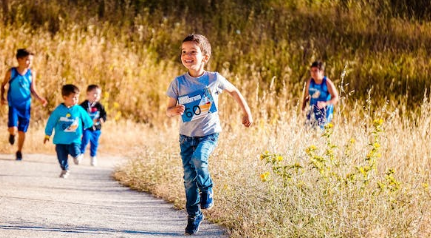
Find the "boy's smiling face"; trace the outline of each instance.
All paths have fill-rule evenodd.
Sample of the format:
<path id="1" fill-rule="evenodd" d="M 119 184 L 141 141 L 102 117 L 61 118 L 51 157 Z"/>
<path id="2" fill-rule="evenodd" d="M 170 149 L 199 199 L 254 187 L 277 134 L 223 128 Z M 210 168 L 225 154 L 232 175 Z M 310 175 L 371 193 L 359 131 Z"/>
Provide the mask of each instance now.
<path id="1" fill-rule="evenodd" d="M 204 55 L 199 46 L 196 42 L 191 41 L 187 41 L 182 43 L 181 56 L 181 60 L 183 65 L 188 69 L 190 74 L 195 77 L 200 76 L 203 72 L 205 63 L 209 61 L 209 57 L 208 55 Z"/>

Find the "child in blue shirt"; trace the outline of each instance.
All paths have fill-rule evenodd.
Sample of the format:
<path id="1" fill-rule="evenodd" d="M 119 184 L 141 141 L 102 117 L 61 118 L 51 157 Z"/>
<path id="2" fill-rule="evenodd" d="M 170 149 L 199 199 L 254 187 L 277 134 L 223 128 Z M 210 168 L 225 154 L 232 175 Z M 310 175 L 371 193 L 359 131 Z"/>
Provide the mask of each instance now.
<path id="1" fill-rule="evenodd" d="M 101 129 L 102 125 L 106 120 L 107 114 L 102 104 L 99 102 L 101 94 L 101 88 L 97 85 L 92 84 L 87 87 L 87 100 L 86 100 L 80 104 L 87 112 L 92 119 L 94 124 L 93 126 L 89 128 L 84 130 L 82 139 L 81 148 L 81 153 L 84 154 L 87 146 L 90 142 L 90 149 L 91 165 L 96 167 L 97 163 L 97 158 L 96 156 L 99 143 L 99 138 L 101 134 Z"/>
<path id="2" fill-rule="evenodd" d="M 324 75 L 324 67 L 323 62 L 319 61 L 314 61 L 310 67 L 311 77 L 306 84 L 305 91 L 302 108 L 303 112 L 305 109 L 309 100 L 309 108 L 307 111 L 307 120 L 306 124 L 312 127 L 318 126 L 322 128 L 328 123 L 332 120 L 333 115 L 333 111 L 334 105 L 338 102 L 339 98 L 338 93 L 332 81 Z"/>
<path id="3" fill-rule="evenodd" d="M 36 89 L 36 72 L 30 69 L 34 55 L 33 53 L 25 49 L 18 49 L 16 56 L 18 63 L 18 67 L 12 67 L 7 72 L 1 86 L 1 104 L 8 104 L 8 120 L 9 142 L 12 146 L 15 142 L 15 136 L 18 130 L 18 149 L 16 153 L 16 160 L 22 160 L 22 150 L 25 139 L 25 133 L 27 132 L 30 120 L 31 102 L 31 94 L 40 101 L 44 107 L 47 103 L 46 98 L 40 97 Z M 4 97 L 6 84 L 8 86 L 7 101 Z"/>
<path id="4" fill-rule="evenodd" d="M 246 127 L 250 127 L 253 121 L 250 109 L 245 100 L 238 89 L 217 72 L 208 72 L 204 70 L 204 67 L 209 60 L 211 55 L 211 45 L 205 36 L 196 34 L 186 36 L 182 43 L 181 54 L 181 62 L 189 70 L 186 74 L 179 76 L 172 81 L 168 89 L 167 94 L 169 98 L 166 114 L 170 117 L 177 116 L 181 116 L 180 133 L 180 145 L 182 161 L 184 172 L 184 182 L 186 197 L 186 208 L 188 215 L 188 221 L 185 231 L 185 235 L 192 235 L 198 232 L 200 224 L 204 217 L 200 209 L 209 209 L 214 206 L 213 195 L 213 183 L 208 170 L 209 161 L 209 157 L 217 145 L 218 138 L 221 128 L 218 112 L 218 95 L 226 90 L 235 100 L 239 105 L 243 114 L 242 122 Z"/>
<path id="5" fill-rule="evenodd" d="M 80 147 L 83 128 L 88 128 L 93 126 L 93 121 L 87 113 L 81 106 L 77 105 L 80 91 L 75 85 L 67 84 L 62 87 L 62 96 L 64 100 L 52 113 L 49 118 L 45 130 L 45 135 L 44 144 L 49 140 L 54 129 L 55 132 L 53 142 L 56 146 L 57 157 L 62 171 L 60 175 L 61 178 L 67 178 L 69 174 L 68 155 L 70 154 L 74 159 L 74 163 L 78 165 L 82 158 Z"/>

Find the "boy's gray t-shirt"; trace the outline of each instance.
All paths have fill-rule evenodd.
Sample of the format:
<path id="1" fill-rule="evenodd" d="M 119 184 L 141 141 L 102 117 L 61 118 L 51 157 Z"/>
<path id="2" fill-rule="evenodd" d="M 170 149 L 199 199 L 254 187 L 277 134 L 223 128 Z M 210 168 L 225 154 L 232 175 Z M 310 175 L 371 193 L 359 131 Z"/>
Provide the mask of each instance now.
<path id="1" fill-rule="evenodd" d="M 196 78 L 189 75 L 189 73 L 176 77 L 171 83 L 167 91 L 167 96 L 176 99 L 178 103 L 183 104 L 188 102 L 197 97 L 201 98 L 198 92 L 204 91 L 207 87 L 208 88 L 215 106 L 211 107 L 213 112 L 209 113 L 204 113 L 196 119 L 184 122 L 184 119 L 181 119 L 180 134 L 191 137 L 200 137 L 221 132 L 221 127 L 218 112 L 218 95 L 225 89 L 232 84 L 217 72 L 206 72 L 201 76 Z M 191 109 L 186 107 L 187 113 L 191 115 Z M 188 100 L 183 100 L 185 96 Z"/>

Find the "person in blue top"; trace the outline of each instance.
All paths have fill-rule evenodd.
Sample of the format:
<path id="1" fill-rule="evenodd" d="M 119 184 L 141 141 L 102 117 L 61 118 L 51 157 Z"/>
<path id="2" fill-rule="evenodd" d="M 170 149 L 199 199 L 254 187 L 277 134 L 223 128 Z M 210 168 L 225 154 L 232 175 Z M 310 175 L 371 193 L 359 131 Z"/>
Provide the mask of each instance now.
<path id="1" fill-rule="evenodd" d="M 224 91 L 228 92 L 235 100 L 238 104 L 243 114 L 242 120 L 242 124 L 247 127 L 252 126 L 253 121 L 250 109 L 246 101 L 237 88 L 233 85 L 217 72 L 207 72 L 204 68 L 211 56 L 211 46 L 208 40 L 204 35 L 193 34 L 188 36 L 182 41 L 181 52 L 181 62 L 188 70 L 188 72 L 175 78 L 171 83 L 167 91 L 167 95 L 169 99 L 166 113 L 168 117 L 181 116 L 180 133 L 179 139 L 184 175 L 184 182 L 186 198 L 186 208 L 188 215 L 188 221 L 185 231 L 185 235 L 192 235 L 197 233 L 200 225 L 204 217 L 200 209 L 209 209 L 214 205 L 213 196 L 213 183 L 208 170 L 210 155 L 216 147 L 221 127 L 218 112 L 218 95 Z"/>
<path id="2" fill-rule="evenodd" d="M 311 74 L 311 78 L 306 83 L 305 91 L 302 108 L 303 112 L 307 106 L 307 102 L 309 102 L 309 107 L 306 112 L 307 114 L 307 123 L 305 124 L 315 127 L 317 126 L 322 128 L 333 119 L 333 113 L 334 105 L 338 102 L 339 98 L 338 93 L 332 81 L 324 75 L 324 63 L 320 61 L 316 61 L 311 64 L 310 70 Z"/>
<path id="3" fill-rule="evenodd" d="M 74 159 L 74 163 L 78 165 L 82 159 L 81 148 L 81 140 L 83 129 L 85 129 L 93 126 L 93 121 L 86 111 L 81 106 L 77 105 L 80 91 L 75 85 L 67 84 L 62 87 L 62 96 L 64 100 L 64 103 L 62 103 L 53 111 L 48 120 L 45 129 L 44 145 L 49 140 L 53 130 L 55 131 L 53 141 L 55 145 L 58 160 L 62 171 L 60 175 L 61 178 L 67 178 L 69 174 L 68 155 L 70 154 Z"/>
<path id="4" fill-rule="evenodd" d="M 16 160 L 22 160 L 22 150 L 25 139 L 25 133 L 27 132 L 30 120 L 31 102 L 31 95 L 32 95 L 41 102 L 43 106 L 46 106 L 47 100 L 39 95 L 36 89 L 36 72 L 30 69 L 33 59 L 34 54 L 28 50 L 24 49 L 18 49 L 16 56 L 18 63 L 18 67 L 12 67 L 7 72 L 1 86 L 1 104 L 8 104 L 8 120 L 9 142 L 12 146 L 15 142 L 15 136 L 18 130 L 18 149 L 16 153 Z M 6 91 L 5 89 L 8 84 L 7 100 L 3 97 Z"/>

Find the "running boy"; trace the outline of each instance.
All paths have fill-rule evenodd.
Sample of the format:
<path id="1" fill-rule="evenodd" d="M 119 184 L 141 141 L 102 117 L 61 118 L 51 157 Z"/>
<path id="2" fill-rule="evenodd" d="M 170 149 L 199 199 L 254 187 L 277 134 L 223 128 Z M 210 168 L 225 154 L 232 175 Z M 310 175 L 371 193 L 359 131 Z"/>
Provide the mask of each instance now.
<path id="1" fill-rule="evenodd" d="M 180 134 L 179 138 L 184 175 L 184 181 L 186 197 L 186 208 L 188 215 L 188 223 L 185 229 L 185 235 L 191 235 L 196 234 L 204 217 L 200 209 L 209 209 L 214 205 L 213 198 L 213 183 L 210 176 L 208 168 L 209 157 L 216 146 L 221 128 L 218 112 L 218 95 L 223 91 L 227 91 L 235 100 L 239 105 L 243 113 L 242 123 L 247 127 L 251 126 L 253 121 L 249 106 L 237 88 L 229 82 L 217 72 L 208 72 L 204 70 L 205 64 L 209 61 L 211 54 L 211 45 L 205 36 L 196 34 L 188 35 L 183 41 L 181 48 L 181 62 L 188 70 L 188 72 L 175 78 L 171 83 L 167 91 L 167 95 L 169 99 L 166 113 L 168 117 L 181 116 Z"/>
<path id="2" fill-rule="evenodd" d="M 334 105 L 338 102 L 339 98 L 338 93 L 333 83 L 330 79 L 325 76 L 324 71 L 324 66 L 323 62 L 319 61 L 315 61 L 310 65 L 311 78 L 307 80 L 306 84 L 305 91 L 302 108 L 303 112 L 307 107 L 307 103 L 309 100 L 309 107 L 307 111 L 307 120 L 306 124 L 312 127 L 318 126 L 322 128 L 328 123 L 332 120 L 333 116 Z"/>
<path id="3" fill-rule="evenodd" d="M 66 178 L 69 176 L 68 155 L 70 154 L 74 159 L 74 163 L 78 165 L 82 159 L 82 155 L 80 150 L 81 144 L 81 138 L 83 130 L 82 127 L 87 128 L 93 126 L 92 120 L 85 110 L 81 106 L 77 105 L 80 91 L 75 85 L 67 84 L 62 87 L 62 95 L 64 102 L 59 105 L 52 113 L 49 118 L 45 130 L 44 145 L 49 139 L 54 129 L 55 131 L 53 142 L 56 146 L 57 157 L 62 171 L 60 175 L 61 178 Z"/>
<path id="4" fill-rule="evenodd" d="M 101 94 L 101 88 L 97 85 L 89 85 L 87 88 L 87 100 L 86 100 L 80 104 L 87 112 L 93 121 L 93 127 L 84 130 L 81 145 L 81 153 L 84 154 L 87 146 L 90 141 L 90 149 L 91 165 L 96 167 L 97 163 L 97 158 L 96 156 L 99 143 L 99 138 L 101 134 L 101 128 L 102 124 L 106 121 L 106 112 L 102 104 L 99 102 Z"/>
<path id="5" fill-rule="evenodd" d="M 18 63 L 18 67 L 12 67 L 7 72 L 1 86 L 1 104 L 8 104 L 8 120 L 9 142 L 12 146 L 15 142 L 15 137 L 18 130 L 18 149 L 16 153 L 16 160 L 22 160 L 22 150 L 25 139 L 25 133 L 27 132 L 30 120 L 31 102 L 31 94 L 41 102 L 44 107 L 47 103 L 46 98 L 40 97 L 36 89 L 36 72 L 30 69 L 34 54 L 26 49 L 18 49 L 16 56 Z M 10 84 L 8 86 L 7 101 L 4 97 L 6 84 Z"/>

